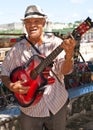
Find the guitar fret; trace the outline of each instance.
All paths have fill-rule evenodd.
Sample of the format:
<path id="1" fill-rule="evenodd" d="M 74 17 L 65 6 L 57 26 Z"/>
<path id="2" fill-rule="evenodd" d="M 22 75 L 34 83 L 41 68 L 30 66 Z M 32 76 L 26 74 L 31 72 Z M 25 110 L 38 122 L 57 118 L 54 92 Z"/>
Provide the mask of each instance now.
<path id="1" fill-rule="evenodd" d="M 54 59 L 59 55 L 57 54 L 60 54 L 63 49 L 60 47 L 60 44 L 53 52 L 44 59 L 41 61 L 41 63 L 34 69 L 36 70 L 38 74 L 42 72 L 44 69 L 46 67 L 51 64 Z"/>

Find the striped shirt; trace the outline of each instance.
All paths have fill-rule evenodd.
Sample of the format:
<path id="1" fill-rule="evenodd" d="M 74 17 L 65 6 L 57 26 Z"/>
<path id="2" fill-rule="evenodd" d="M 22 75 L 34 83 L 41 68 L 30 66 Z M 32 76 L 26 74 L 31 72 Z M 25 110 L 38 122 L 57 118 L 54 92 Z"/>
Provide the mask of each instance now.
<path id="1" fill-rule="evenodd" d="M 55 83 L 46 85 L 46 88 L 43 94 L 43 96 L 39 102 L 35 105 L 31 105 L 28 107 L 24 107 L 20 106 L 21 111 L 27 115 L 34 117 L 45 117 L 49 116 L 49 111 L 50 111 L 54 114 L 56 114 L 63 106 L 66 102 L 68 97 L 68 93 L 66 89 L 65 90 L 64 80 L 64 76 L 62 75 L 60 76 L 61 84 L 55 76 Z M 15 44 L 7 54 L 3 63 L 2 64 L 2 75 L 10 76 L 11 71 L 15 68 L 19 66 L 21 66 L 29 60 L 29 58 L 33 56 L 33 55 L 37 55 L 37 53 L 32 47 L 27 45 L 27 41 L 24 39 L 19 42 Z M 48 38 L 45 36 L 43 40 L 43 44 L 39 45 L 37 43 L 36 46 L 40 51 L 40 52 L 46 56 L 47 56 L 58 46 L 62 43 L 62 40 L 60 38 L 56 37 Z M 57 75 L 60 73 L 60 68 L 62 64 L 64 61 L 64 56 L 65 52 L 63 51 L 54 59 L 53 70 Z"/>

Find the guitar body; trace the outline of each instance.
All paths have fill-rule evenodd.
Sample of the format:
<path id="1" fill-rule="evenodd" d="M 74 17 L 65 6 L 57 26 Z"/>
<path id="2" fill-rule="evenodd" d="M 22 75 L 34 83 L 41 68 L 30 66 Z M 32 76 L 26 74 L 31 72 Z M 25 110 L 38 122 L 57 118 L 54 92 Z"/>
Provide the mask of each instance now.
<path id="1" fill-rule="evenodd" d="M 43 87 L 47 84 L 51 84 L 54 83 L 55 79 L 51 77 L 50 78 L 49 72 L 51 69 L 50 67 L 46 68 L 43 72 L 38 75 L 37 75 L 35 79 L 31 78 L 31 74 L 35 68 L 39 65 L 42 59 L 42 57 L 37 55 L 36 55 L 32 57 L 31 56 L 30 62 L 27 64 L 23 66 L 20 66 L 14 69 L 10 75 L 10 80 L 13 82 L 15 82 L 19 80 L 22 81 L 27 81 L 23 83 L 23 85 L 24 87 L 29 86 L 30 86 L 30 87 L 27 94 L 24 94 L 14 93 L 14 95 L 16 98 L 18 102 L 21 106 L 26 107 L 30 105 L 31 104 L 36 105 L 34 104 L 38 103 L 42 96 L 45 88 Z M 34 74 L 33 75 L 34 77 Z"/>

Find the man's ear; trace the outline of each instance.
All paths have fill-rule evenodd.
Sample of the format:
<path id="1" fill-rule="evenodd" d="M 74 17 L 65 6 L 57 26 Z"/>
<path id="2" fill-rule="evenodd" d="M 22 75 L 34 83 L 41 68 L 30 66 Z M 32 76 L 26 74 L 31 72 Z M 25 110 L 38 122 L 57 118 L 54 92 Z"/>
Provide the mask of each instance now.
<path id="1" fill-rule="evenodd" d="M 47 20 L 43 19 L 43 28 L 45 25 L 46 21 Z"/>

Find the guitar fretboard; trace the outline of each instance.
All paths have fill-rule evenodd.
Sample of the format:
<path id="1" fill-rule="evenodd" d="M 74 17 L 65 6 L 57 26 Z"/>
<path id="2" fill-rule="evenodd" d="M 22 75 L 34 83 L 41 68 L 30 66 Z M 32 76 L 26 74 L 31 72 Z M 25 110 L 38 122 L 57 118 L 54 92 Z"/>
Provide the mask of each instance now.
<path id="1" fill-rule="evenodd" d="M 41 62 L 35 69 L 35 72 L 36 70 L 38 74 L 42 72 L 47 66 L 51 64 L 54 59 L 60 54 L 63 49 L 60 47 L 60 45 L 54 50 L 52 50 L 54 51 L 43 60 Z"/>

